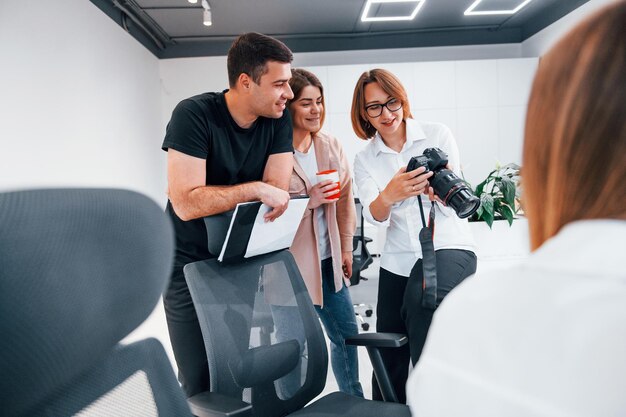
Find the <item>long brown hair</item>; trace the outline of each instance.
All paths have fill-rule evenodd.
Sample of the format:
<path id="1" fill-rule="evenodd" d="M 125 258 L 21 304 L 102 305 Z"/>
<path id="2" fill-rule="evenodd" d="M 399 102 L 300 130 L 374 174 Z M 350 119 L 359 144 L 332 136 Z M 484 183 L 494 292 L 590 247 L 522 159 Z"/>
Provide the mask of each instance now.
<path id="1" fill-rule="evenodd" d="M 354 132 L 360 139 L 370 139 L 375 135 L 376 129 L 368 122 L 365 107 L 365 96 L 364 91 L 366 86 L 371 83 L 378 83 L 385 93 L 401 101 L 403 110 L 403 121 L 407 118 L 412 118 L 407 93 L 401 82 L 395 75 L 388 71 L 383 69 L 373 69 L 363 73 L 359 78 L 355 87 L 353 97 L 351 111 L 351 119 Z"/>
<path id="2" fill-rule="evenodd" d="M 626 2 L 621 1 L 602 10 L 579 25 L 561 40 L 540 62 L 531 93 L 526 120 L 523 159 L 524 208 L 529 221 L 531 248 L 536 249 L 568 223 L 579 219 L 626 218 Z"/>
<path id="3" fill-rule="evenodd" d="M 312 86 L 316 87 L 320 90 L 322 105 L 322 111 L 320 117 L 320 127 L 323 126 L 326 111 L 324 97 L 324 92 L 323 87 L 319 79 L 312 73 L 303 69 L 297 68 L 291 70 L 292 77 L 289 81 L 290 88 L 292 89 L 294 97 L 286 103 L 289 106 L 300 98 L 303 89 L 308 86 Z M 310 132 L 314 134 L 318 132 Z"/>

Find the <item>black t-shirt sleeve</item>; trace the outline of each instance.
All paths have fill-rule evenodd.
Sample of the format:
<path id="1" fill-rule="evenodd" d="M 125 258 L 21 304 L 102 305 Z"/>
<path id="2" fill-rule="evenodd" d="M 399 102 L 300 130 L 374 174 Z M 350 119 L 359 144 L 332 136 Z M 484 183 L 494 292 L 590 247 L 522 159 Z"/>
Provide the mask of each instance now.
<path id="1" fill-rule="evenodd" d="M 293 152 L 293 130 L 291 117 L 288 110 L 286 108 L 282 117 L 278 119 L 272 144 L 269 154 L 275 154 L 287 152 Z"/>
<path id="2" fill-rule="evenodd" d="M 202 109 L 198 104 L 191 100 L 183 100 L 177 105 L 167 126 L 165 138 L 161 148 L 166 151 L 170 148 L 195 157 L 206 159 L 209 151 L 209 147 L 210 133 L 204 113 Z"/>

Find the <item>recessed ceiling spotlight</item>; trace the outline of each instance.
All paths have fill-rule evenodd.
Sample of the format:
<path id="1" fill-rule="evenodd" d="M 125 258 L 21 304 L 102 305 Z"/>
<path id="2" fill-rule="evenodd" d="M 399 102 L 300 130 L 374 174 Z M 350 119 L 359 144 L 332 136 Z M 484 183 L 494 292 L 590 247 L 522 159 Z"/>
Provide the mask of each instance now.
<path id="1" fill-rule="evenodd" d="M 425 2 L 427 0 L 367 0 L 366 4 L 361 17 L 361 22 L 389 21 L 400 21 L 413 20 Z M 415 7 L 410 15 L 398 16 L 372 17 L 368 16 L 372 4 L 382 4 L 385 3 L 415 3 Z"/>
<path id="2" fill-rule="evenodd" d="M 515 14 L 525 6 L 533 0 L 519 0 L 522 2 L 518 6 L 512 9 L 508 10 L 487 10 L 477 11 L 473 10 L 484 0 L 476 0 L 464 13 L 464 15 L 508 15 Z"/>
<path id="3" fill-rule="evenodd" d="M 203 15 L 203 24 L 206 26 L 211 26 L 212 24 L 212 15 L 211 8 L 207 0 L 202 0 L 202 7 L 204 8 Z"/>
<path id="4" fill-rule="evenodd" d="M 197 4 L 198 0 L 188 0 L 188 2 L 193 4 Z"/>

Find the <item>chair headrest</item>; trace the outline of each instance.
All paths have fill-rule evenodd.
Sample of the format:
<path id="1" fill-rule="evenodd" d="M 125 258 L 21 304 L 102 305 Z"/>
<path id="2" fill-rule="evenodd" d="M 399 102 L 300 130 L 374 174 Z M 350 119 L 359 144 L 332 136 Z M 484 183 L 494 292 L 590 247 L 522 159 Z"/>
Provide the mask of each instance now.
<path id="1" fill-rule="evenodd" d="M 164 288 L 171 269 L 174 242 L 171 224 L 158 205 L 146 197 L 132 191 L 100 189 L 49 189 L 0 193 L 0 376 L 0 408 L 10 415 L 18 415 L 30 404 L 47 397 L 102 360 L 117 343 L 140 324 L 152 311 Z"/>

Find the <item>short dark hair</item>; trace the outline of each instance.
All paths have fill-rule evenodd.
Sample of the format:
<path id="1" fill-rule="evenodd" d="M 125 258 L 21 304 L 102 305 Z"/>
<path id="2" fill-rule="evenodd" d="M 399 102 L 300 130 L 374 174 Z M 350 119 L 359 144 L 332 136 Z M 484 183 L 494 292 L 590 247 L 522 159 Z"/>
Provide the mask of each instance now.
<path id="1" fill-rule="evenodd" d="M 227 60 L 227 68 L 230 87 L 234 87 L 240 74 L 244 73 L 250 76 L 255 83 L 258 84 L 262 75 L 267 72 L 267 61 L 274 61 L 282 63 L 291 63 L 293 59 L 293 55 L 290 49 L 282 42 L 274 38 L 259 33 L 251 32 L 240 35 L 233 43 L 228 53 Z"/>
<path id="2" fill-rule="evenodd" d="M 289 100 L 287 104 L 289 106 L 300 98 L 303 89 L 308 86 L 316 87 L 320 90 L 322 103 L 323 106 L 320 119 L 320 126 L 323 125 L 325 118 L 325 105 L 323 87 L 316 75 L 304 69 L 296 68 L 298 69 L 291 69 L 292 77 L 289 81 L 290 86 L 294 95 L 293 99 Z M 316 131 L 311 133 L 317 133 Z"/>

